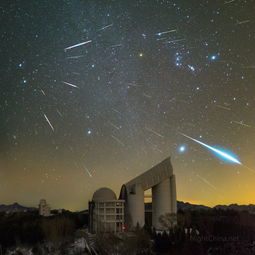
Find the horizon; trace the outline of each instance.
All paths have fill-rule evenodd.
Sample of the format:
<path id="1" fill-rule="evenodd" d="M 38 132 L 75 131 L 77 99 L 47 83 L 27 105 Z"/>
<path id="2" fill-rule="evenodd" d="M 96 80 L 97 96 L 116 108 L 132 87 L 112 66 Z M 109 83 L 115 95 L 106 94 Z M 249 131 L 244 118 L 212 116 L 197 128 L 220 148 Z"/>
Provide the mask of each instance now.
<path id="1" fill-rule="evenodd" d="M 232 206 L 230 205 L 245 206 L 254 205 L 255 207 L 255 204 L 252 203 L 248 204 L 228 203 L 230 204 L 218 204 L 211 206 L 204 204 L 197 203 L 188 201 L 184 201 L 180 200 L 177 199 L 177 202 L 187 203 L 193 205 L 200 206 L 204 206 L 208 207 L 212 209 L 216 207 L 217 206 Z M 13 202 L 9 204 L 1 204 L 0 202 L 0 207 L 1 205 L 10 206 L 16 204 L 27 208 L 31 208 L 38 209 L 38 205 L 37 207 L 34 205 L 27 205 L 17 202 Z M 67 210 L 72 212 L 76 212 L 88 210 L 88 207 L 86 210 L 86 208 L 78 210 L 70 209 L 68 209 L 61 207 L 57 208 L 51 208 L 51 210 Z M 149 202 L 145 202 L 145 204 L 149 203 L 153 203 L 151 201 Z M 46 198 L 47 204 L 48 202 Z"/>

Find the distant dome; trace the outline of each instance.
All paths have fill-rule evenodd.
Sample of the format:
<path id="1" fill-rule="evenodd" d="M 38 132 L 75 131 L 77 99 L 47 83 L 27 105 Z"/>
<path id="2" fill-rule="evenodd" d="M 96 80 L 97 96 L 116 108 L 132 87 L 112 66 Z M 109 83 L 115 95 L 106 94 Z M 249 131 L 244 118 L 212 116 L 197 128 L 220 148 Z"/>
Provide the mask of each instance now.
<path id="1" fill-rule="evenodd" d="M 96 202 L 99 201 L 116 200 L 117 200 L 116 194 L 111 189 L 107 188 L 104 187 L 99 189 L 94 192 L 92 200 Z"/>

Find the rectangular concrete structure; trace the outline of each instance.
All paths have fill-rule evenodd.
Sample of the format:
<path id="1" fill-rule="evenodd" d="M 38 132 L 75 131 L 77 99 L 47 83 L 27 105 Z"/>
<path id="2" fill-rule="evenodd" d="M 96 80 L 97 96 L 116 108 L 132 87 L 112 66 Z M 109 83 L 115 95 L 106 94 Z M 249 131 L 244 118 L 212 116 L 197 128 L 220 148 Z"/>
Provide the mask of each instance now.
<path id="1" fill-rule="evenodd" d="M 152 226 L 159 230 L 164 228 L 160 223 L 159 218 L 161 215 L 170 214 L 177 214 L 176 189 L 175 177 L 173 174 L 173 170 L 169 157 L 149 170 L 125 184 L 123 185 L 121 190 L 120 199 L 124 199 L 126 201 L 125 212 L 125 223 L 130 230 L 138 224 L 142 227 L 144 224 L 145 213 L 144 210 L 144 191 L 151 188 L 152 190 Z"/>

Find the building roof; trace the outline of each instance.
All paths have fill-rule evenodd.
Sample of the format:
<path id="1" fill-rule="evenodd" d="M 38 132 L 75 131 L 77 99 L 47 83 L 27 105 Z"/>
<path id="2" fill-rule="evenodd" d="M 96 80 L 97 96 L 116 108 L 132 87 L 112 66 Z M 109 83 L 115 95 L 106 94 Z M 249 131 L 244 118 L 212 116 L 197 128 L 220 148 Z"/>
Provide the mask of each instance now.
<path id="1" fill-rule="evenodd" d="M 128 190 L 131 191 L 135 185 L 139 184 L 143 190 L 146 190 L 158 184 L 166 179 L 170 178 L 173 174 L 173 169 L 171 164 L 170 157 L 169 157 L 164 160 L 150 169 L 135 178 L 131 180 L 127 183 L 125 185 Z"/>
<path id="2" fill-rule="evenodd" d="M 93 195 L 92 200 L 96 202 L 101 201 L 117 200 L 116 194 L 111 189 L 104 187 L 102 188 L 101 188 L 95 191 Z"/>

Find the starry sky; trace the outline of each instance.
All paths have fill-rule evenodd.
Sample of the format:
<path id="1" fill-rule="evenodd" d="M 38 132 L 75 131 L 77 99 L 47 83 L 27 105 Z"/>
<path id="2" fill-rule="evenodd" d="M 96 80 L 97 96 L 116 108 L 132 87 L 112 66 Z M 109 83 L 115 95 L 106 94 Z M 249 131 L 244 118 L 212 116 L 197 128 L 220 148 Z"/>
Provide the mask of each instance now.
<path id="1" fill-rule="evenodd" d="M 52 208 L 64 208 L 72 210 L 87 209 L 87 202 L 97 188 L 104 186 L 111 187 L 118 195 L 120 186 L 170 155 L 177 180 L 177 195 L 179 200 L 210 205 L 236 203 L 244 204 L 255 203 L 254 183 L 255 179 L 255 91 L 254 82 L 255 60 L 255 25 L 254 21 L 255 5 L 253 1 L 245 0 L 129 0 L 53 0 L 27 1 L 17 0 L 9 1 L 5 0 L 0 2 L 1 25 L 0 76 L 0 204 L 17 202 L 29 206 L 36 206 L 41 198 L 45 198 Z M 226 162 L 188 136 L 215 147 L 225 149 L 237 157 L 242 164 Z"/>

